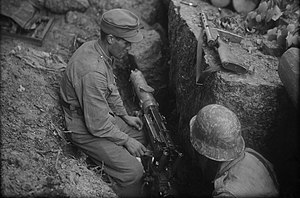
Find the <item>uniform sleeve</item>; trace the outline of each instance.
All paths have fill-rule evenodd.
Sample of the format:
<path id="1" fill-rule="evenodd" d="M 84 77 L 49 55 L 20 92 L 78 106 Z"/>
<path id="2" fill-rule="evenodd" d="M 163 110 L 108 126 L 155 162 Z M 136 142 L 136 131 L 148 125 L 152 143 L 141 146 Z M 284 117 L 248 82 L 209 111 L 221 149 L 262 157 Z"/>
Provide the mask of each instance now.
<path id="1" fill-rule="evenodd" d="M 108 87 L 111 93 L 107 99 L 109 105 L 111 109 L 116 115 L 120 116 L 127 115 L 127 112 L 123 104 L 123 102 L 119 93 L 117 86 L 114 84 L 109 84 Z"/>
<path id="2" fill-rule="evenodd" d="M 100 137 L 107 138 L 114 142 L 118 145 L 123 145 L 128 139 L 128 135 L 120 130 L 113 122 L 114 118 L 110 114 L 110 109 L 108 103 L 105 98 L 105 94 L 108 88 L 106 78 L 103 74 L 95 72 L 91 72 L 87 74 L 82 78 L 82 83 L 81 87 L 82 91 L 82 97 L 81 99 L 85 122 L 88 129 L 91 134 L 95 136 Z"/>
<path id="3" fill-rule="evenodd" d="M 234 198 L 235 196 L 231 193 L 229 191 L 224 190 L 222 191 L 217 192 L 215 190 L 212 195 L 213 198 L 217 198 L 230 197 Z"/>

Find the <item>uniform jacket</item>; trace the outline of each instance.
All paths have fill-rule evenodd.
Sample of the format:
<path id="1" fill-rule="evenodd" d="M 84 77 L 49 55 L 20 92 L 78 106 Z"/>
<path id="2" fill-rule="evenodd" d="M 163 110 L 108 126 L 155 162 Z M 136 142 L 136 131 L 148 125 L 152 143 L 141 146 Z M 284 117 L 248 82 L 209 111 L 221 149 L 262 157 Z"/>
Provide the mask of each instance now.
<path id="1" fill-rule="evenodd" d="M 278 196 L 278 185 L 276 177 L 271 164 L 261 155 L 255 151 L 247 147 L 245 151 L 238 159 L 228 162 L 224 162 L 221 166 L 218 172 L 214 181 L 214 188 L 213 197 L 223 197 L 227 196 L 234 197 L 274 197 Z"/>
<path id="2" fill-rule="evenodd" d="M 83 134 L 89 133 L 95 136 L 100 137 L 107 138 L 119 145 L 123 145 L 128 140 L 128 135 L 118 129 L 115 125 L 115 115 L 128 115 L 125 109 L 116 85 L 113 73 L 113 68 L 114 60 L 106 56 L 97 41 L 88 41 L 78 48 L 69 61 L 68 65 L 62 78 L 60 90 L 61 97 L 64 102 L 71 105 L 70 110 L 64 108 L 65 112 L 65 117 L 67 128 L 74 133 Z M 78 107 L 81 111 L 81 115 L 77 112 L 71 109 L 77 109 Z"/>

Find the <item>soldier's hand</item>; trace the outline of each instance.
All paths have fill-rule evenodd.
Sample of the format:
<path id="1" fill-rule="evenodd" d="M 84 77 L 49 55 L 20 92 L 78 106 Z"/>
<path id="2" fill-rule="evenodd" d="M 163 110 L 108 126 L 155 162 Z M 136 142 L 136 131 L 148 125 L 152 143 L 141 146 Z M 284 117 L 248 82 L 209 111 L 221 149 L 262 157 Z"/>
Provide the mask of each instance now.
<path id="1" fill-rule="evenodd" d="M 127 115 L 122 117 L 125 122 L 129 125 L 136 128 L 137 130 L 141 130 L 143 126 L 143 123 L 139 117 L 131 116 Z"/>
<path id="2" fill-rule="evenodd" d="M 129 137 L 128 141 L 124 144 L 125 148 L 127 149 L 130 154 L 136 157 L 140 157 L 144 155 L 147 150 L 145 146 L 135 139 L 130 137 Z"/>

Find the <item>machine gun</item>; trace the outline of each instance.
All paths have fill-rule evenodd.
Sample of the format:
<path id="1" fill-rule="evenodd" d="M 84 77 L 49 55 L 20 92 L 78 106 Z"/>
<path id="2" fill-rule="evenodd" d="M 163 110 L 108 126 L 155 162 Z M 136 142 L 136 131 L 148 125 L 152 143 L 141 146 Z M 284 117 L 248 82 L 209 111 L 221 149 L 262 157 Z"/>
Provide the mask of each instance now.
<path id="1" fill-rule="evenodd" d="M 176 181 L 175 175 L 178 164 L 182 156 L 182 153 L 178 151 L 171 138 L 169 132 L 166 127 L 166 120 L 159 112 L 158 104 L 151 93 L 155 90 L 148 85 L 141 71 L 137 70 L 131 71 L 130 78 L 139 101 L 141 109 L 141 116 L 145 126 L 146 126 L 146 135 L 148 139 L 150 148 L 150 153 L 142 157 L 142 161 L 145 171 L 144 183 L 142 191 L 145 192 L 152 197 L 175 197 L 177 193 L 175 189 Z"/>
<path id="2" fill-rule="evenodd" d="M 198 38 L 197 51 L 196 74 L 196 84 L 202 85 L 203 83 L 210 73 L 215 72 L 221 69 L 218 65 L 211 65 L 206 68 L 202 68 L 203 64 L 201 64 L 202 58 L 203 32 L 205 33 L 206 37 L 207 46 L 216 50 L 218 54 L 223 68 L 234 73 L 240 74 L 244 74 L 248 72 L 248 68 L 238 56 L 231 52 L 231 49 L 227 43 L 222 40 L 223 38 L 233 43 L 240 43 L 243 38 L 236 34 L 230 32 L 215 28 L 211 28 L 208 23 L 207 17 L 205 12 L 201 12 L 200 17 L 202 24 L 200 31 L 199 37 Z"/>

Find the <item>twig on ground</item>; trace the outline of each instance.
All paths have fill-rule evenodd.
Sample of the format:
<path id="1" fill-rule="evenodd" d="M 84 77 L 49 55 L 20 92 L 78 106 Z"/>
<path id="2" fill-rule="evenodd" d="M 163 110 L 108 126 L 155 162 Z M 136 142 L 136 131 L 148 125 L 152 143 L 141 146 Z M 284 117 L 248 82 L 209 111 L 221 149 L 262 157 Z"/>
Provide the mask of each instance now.
<path id="1" fill-rule="evenodd" d="M 52 150 L 54 149 L 48 150 L 43 151 L 45 150 L 43 150 L 35 149 L 36 152 L 42 154 L 44 154 L 50 152 L 56 152 L 60 151 L 60 149 Z"/>
<path id="2" fill-rule="evenodd" d="M 103 160 L 100 166 L 98 166 L 92 167 L 91 170 L 97 172 L 95 173 L 100 174 L 101 178 L 103 173 L 104 168 L 104 164 Z"/>
<path id="3" fill-rule="evenodd" d="M 59 155 L 60 157 L 61 150 L 59 148 L 56 160 L 55 165 L 56 171 L 58 169 L 57 164 L 58 166 Z"/>

